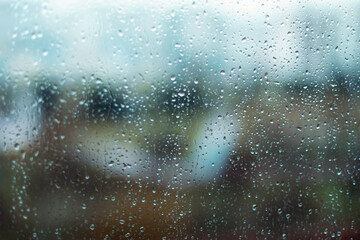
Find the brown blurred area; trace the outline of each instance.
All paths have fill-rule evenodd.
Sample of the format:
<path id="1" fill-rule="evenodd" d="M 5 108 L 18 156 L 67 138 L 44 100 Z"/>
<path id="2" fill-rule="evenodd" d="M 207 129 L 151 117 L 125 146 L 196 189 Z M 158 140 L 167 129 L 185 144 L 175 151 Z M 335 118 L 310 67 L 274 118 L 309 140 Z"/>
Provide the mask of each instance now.
<path id="1" fill-rule="evenodd" d="M 116 144 L 132 139 L 132 144 L 137 143 L 139 152 L 154 149 L 150 154 L 161 156 L 162 150 L 174 156 L 185 151 L 175 143 L 164 146 L 167 142 L 156 141 L 153 133 L 172 132 L 162 124 L 156 127 L 143 125 L 142 131 L 137 130 L 141 118 L 132 117 L 107 120 L 86 116 L 86 109 L 80 105 L 64 90 L 53 98 L 55 109 L 49 105 L 43 113 L 36 140 L 28 144 L 22 144 L 18 150 L 3 152 L 1 158 L 0 235 L 2 239 L 247 239 L 261 238 L 274 239 L 293 239 L 326 238 L 356 239 L 360 238 L 359 223 L 360 212 L 359 169 L 359 93 L 341 87 L 313 89 L 298 89 L 287 86 L 275 86 L 266 83 L 255 87 L 248 99 L 230 98 L 234 115 L 242 122 L 241 127 L 237 129 L 238 139 L 220 175 L 206 182 L 181 180 L 181 171 L 171 179 L 164 177 L 163 170 L 151 169 L 147 172 L 141 168 L 134 175 L 112 172 L 101 166 L 88 164 L 86 156 L 76 151 L 79 144 L 86 144 L 86 133 L 90 133 L 101 142 L 104 133 L 110 131 L 123 133 Z M 176 123 L 169 115 L 148 111 L 142 118 L 157 118 Z M 169 163 L 165 161 L 155 166 L 163 166 L 164 171 L 170 171 Z M 104 156 L 108 154 L 100 145 L 95 150 Z M 181 144 L 188 145 L 185 139 Z"/>

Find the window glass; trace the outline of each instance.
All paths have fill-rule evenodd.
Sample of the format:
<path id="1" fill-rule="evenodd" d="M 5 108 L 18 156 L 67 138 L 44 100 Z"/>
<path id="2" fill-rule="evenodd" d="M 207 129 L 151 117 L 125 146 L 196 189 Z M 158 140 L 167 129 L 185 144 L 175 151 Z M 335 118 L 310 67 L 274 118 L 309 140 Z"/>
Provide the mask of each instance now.
<path id="1" fill-rule="evenodd" d="M 0 0 L 0 239 L 280 239 L 317 238 L 360 239 L 360 156 L 359 136 L 360 92 L 360 2 L 356 0 L 338 1 L 306 0 L 232 1 L 118 1 L 78 0 L 16 1 Z"/>

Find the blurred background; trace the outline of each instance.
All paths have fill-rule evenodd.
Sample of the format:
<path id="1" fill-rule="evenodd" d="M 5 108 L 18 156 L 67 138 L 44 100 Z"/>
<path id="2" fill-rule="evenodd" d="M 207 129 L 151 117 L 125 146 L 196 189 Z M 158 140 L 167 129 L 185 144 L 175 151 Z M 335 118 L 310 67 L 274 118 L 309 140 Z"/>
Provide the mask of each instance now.
<path id="1" fill-rule="evenodd" d="M 360 239 L 360 147 L 359 142 L 360 100 L 360 2 L 356 0 L 338 1 L 311 0 L 307 1 L 183 1 L 84 1 L 76 0 L 18 1 L 0 0 L 0 239 L 318 239 Z"/>

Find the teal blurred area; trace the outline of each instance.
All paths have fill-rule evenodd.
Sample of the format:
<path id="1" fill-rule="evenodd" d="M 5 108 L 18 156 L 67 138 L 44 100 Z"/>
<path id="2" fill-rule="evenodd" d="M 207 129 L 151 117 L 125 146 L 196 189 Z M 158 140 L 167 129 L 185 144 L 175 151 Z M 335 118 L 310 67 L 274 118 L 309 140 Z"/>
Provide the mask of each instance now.
<path id="1" fill-rule="evenodd" d="M 359 189 L 360 151 L 359 143 L 360 99 L 359 68 L 360 50 L 359 17 L 360 3 L 356 1 L 228 1 L 211 3 L 207 1 L 162 2 L 126 1 L 2 1 L 0 7 L 0 239 L 321 239 L 360 239 L 360 193 Z"/>

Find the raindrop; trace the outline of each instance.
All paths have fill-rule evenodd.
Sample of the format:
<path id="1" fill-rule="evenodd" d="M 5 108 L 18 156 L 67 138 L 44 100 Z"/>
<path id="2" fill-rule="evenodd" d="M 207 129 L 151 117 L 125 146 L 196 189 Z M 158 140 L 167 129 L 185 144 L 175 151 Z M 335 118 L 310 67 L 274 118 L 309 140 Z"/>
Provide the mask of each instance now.
<path id="1" fill-rule="evenodd" d="M 252 211 L 257 211 L 257 206 L 258 205 L 254 204 L 252 206 Z"/>
<path id="2" fill-rule="evenodd" d="M 91 228 L 89 229 L 93 231 L 95 228 L 95 224 L 91 224 L 89 228 Z"/>

